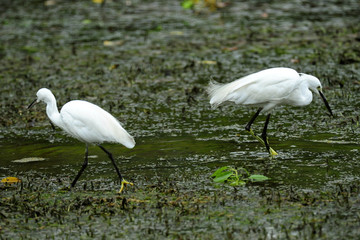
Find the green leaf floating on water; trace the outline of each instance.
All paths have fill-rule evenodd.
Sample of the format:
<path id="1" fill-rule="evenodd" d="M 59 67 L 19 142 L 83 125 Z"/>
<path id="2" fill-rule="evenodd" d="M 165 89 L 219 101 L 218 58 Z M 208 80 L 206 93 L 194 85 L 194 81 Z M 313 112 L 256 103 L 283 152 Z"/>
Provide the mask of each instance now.
<path id="1" fill-rule="evenodd" d="M 269 178 L 263 175 L 257 174 L 250 175 L 248 171 L 244 168 L 240 168 L 241 172 L 234 168 L 229 166 L 225 166 L 216 170 L 211 176 L 212 178 L 213 176 L 213 181 L 217 183 L 225 183 L 231 186 L 241 186 L 245 185 L 248 181 L 255 182 L 265 181 L 269 179 Z"/>
<path id="2" fill-rule="evenodd" d="M 222 167 L 216 170 L 212 175 L 212 177 L 216 177 L 220 175 L 218 174 L 221 174 L 223 171 L 228 169 L 229 167 L 230 166 L 225 166 L 223 167 Z"/>
<path id="3" fill-rule="evenodd" d="M 255 182 L 256 180 L 256 182 L 268 180 L 269 178 L 263 175 L 252 175 L 247 179 L 251 179 L 250 180 Z"/>
<path id="4" fill-rule="evenodd" d="M 181 3 L 181 4 L 184 9 L 188 9 L 192 8 L 194 4 L 193 0 L 186 0 Z"/>
<path id="5" fill-rule="evenodd" d="M 226 173 L 222 173 L 221 175 L 214 178 L 214 182 L 223 182 L 227 180 L 229 180 L 227 179 L 233 175 L 233 173 L 231 172 L 224 172 Z"/>
<path id="6" fill-rule="evenodd" d="M 230 167 L 229 166 L 225 166 L 216 170 L 212 175 L 213 179 L 214 177 L 214 182 L 220 183 L 223 182 L 227 181 L 228 179 L 234 175 L 234 173 Z"/>

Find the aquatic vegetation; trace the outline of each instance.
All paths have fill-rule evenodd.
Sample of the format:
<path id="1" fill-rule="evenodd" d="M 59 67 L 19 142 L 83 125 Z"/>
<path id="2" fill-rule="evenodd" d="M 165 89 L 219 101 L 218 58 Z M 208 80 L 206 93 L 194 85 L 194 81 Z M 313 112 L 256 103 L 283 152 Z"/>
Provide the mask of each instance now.
<path id="1" fill-rule="evenodd" d="M 359 236 L 359 126 L 360 78 L 359 1 L 220 1 L 228 3 L 225 7 L 184 9 L 179 1 L 152 0 L 104 1 L 74 1 L 2 0 L 0 12 L 0 82 L 0 176 L 17 176 L 23 182 L 0 188 L 0 239 L 72 239 L 75 233 L 79 238 L 132 239 L 355 239 Z M 259 70 L 279 66 L 289 67 L 317 76 L 321 81 L 328 100 L 336 117 L 332 119 L 319 115 L 325 108 L 319 103 L 296 109 L 278 108 L 268 132 L 279 132 L 270 142 L 280 154 L 272 161 L 255 140 L 242 129 L 253 111 L 224 105 L 215 112 L 210 109 L 205 90 L 210 79 L 223 83 Z M 120 196 L 112 191 L 117 186 L 114 170 L 100 150 L 95 148 L 87 170 L 71 192 L 61 190 L 69 185 L 79 166 L 78 157 L 84 154 L 81 144 L 52 127 L 41 108 L 28 112 L 26 108 L 40 86 L 56 89 L 59 108 L 72 99 L 83 99 L 101 106 L 123 122 L 137 140 L 137 147 L 131 150 L 114 145 L 106 145 L 135 185 Z M 237 187 L 215 184 L 210 177 L 219 166 L 231 166 L 241 172 L 240 168 L 267 176 L 272 180 Z M 30 157 L 46 160 L 42 161 L 16 162 Z"/>
<path id="2" fill-rule="evenodd" d="M 185 9 L 193 9 L 196 11 L 205 11 L 205 9 L 207 9 L 211 11 L 215 11 L 216 9 L 225 7 L 228 4 L 220 0 L 184 0 L 181 4 L 181 6 Z"/>
<path id="3" fill-rule="evenodd" d="M 255 182 L 259 182 L 268 180 L 269 178 L 263 175 L 257 174 L 251 174 L 244 168 L 236 169 L 227 165 L 216 170 L 211 176 L 213 177 L 213 181 L 217 183 L 226 183 L 230 185 L 231 186 L 240 186 L 245 185 L 248 181 Z"/>
<path id="4" fill-rule="evenodd" d="M 38 238 L 45 236 L 69 237 L 75 232 L 84 237 L 102 238 L 106 232 L 106 238 L 111 239 L 122 237 L 133 239 L 154 237 L 155 238 L 191 238 L 195 236 L 205 238 L 215 238 L 220 233 L 228 235 L 234 238 L 264 238 L 270 235 L 277 238 L 285 238 L 289 236 L 296 238 L 327 238 L 336 239 L 339 235 L 343 235 L 343 228 L 347 229 L 346 235 L 349 239 L 358 236 L 360 229 L 358 213 L 359 209 L 357 197 L 360 192 L 360 185 L 358 180 L 347 183 L 334 183 L 332 187 L 327 189 L 310 191 L 293 188 L 288 189 L 266 186 L 227 189 L 223 188 L 194 190 L 194 178 L 185 181 L 178 178 L 151 178 L 152 185 L 147 185 L 148 179 L 137 179 L 138 188 L 133 188 L 125 195 L 115 195 L 110 188 L 94 191 L 84 191 L 70 192 L 53 189 L 54 184 L 62 182 L 65 178 L 52 179 L 50 184 L 35 175 L 30 175 L 30 179 L 24 179 L 23 185 L 13 189 L 2 190 L 2 196 L 0 208 L 0 224 L 2 238 L 14 238 L 18 236 L 25 238 Z M 104 187 L 108 185 L 110 181 L 104 182 L 96 180 L 89 182 L 89 189 L 93 185 Z M 197 181 L 202 180 L 201 176 L 197 176 Z"/>

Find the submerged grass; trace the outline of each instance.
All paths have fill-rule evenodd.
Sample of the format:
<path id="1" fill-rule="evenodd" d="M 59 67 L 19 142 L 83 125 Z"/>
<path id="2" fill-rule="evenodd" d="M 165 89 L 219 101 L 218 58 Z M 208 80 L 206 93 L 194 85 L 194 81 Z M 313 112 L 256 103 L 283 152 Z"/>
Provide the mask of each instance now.
<path id="1" fill-rule="evenodd" d="M 359 237 L 359 150 L 360 27 L 359 23 L 360 7 L 357 0 L 335 1 L 228 1 L 215 11 L 204 8 L 183 9 L 180 1 L 105 1 L 103 5 L 90 1 L 37 1 L 3 0 L 0 12 L 0 141 L 2 153 L 0 157 L 0 176 L 21 176 L 22 184 L 15 186 L 0 186 L 0 239 L 73 238 L 74 234 L 80 238 L 174 239 L 354 239 Z M 269 141 L 279 154 L 275 161 L 270 161 L 261 145 L 242 130 L 253 111 L 228 105 L 216 110 L 210 109 L 205 91 L 208 81 L 228 82 L 261 69 L 283 65 L 316 76 L 323 82 L 324 91 L 337 118 L 331 120 L 319 99 L 306 108 L 278 108 L 269 127 Z M 29 113 L 26 108 L 41 86 L 52 89 L 60 107 L 71 99 L 84 99 L 99 105 L 116 116 L 136 139 L 138 145 L 130 151 L 115 147 L 111 149 L 127 176 L 137 184 L 135 188 L 127 188 L 125 195 L 116 195 L 113 171 L 101 154 L 90 148 L 92 166 L 73 192 L 62 191 L 80 166 L 83 146 L 50 128 L 43 106 L 36 107 Z M 214 187 L 210 176 L 218 167 L 229 165 L 271 177 L 269 182 L 249 184 L 245 187 Z M 18 163 L 13 161 L 30 157 L 46 159 L 40 162 Z M 255 133 L 261 124 L 255 123 Z"/>
<path id="2" fill-rule="evenodd" d="M 60 179 L 42 179 L 35 176 L 29 181 L 24 181 L 21 186 L 2 188 L 2 195 L 0 211 L 2 220 L 0 225 L 2 238 L 18 238 L 31 239 L 44 237 L 53 238 L 70 238 L 74 236 L 113 239 L 117 238 L 134 239 L 142 238 L 221 239 L 247 239 L 251 238 L 262 239 L 336 239 L 340 236 L 347 238 L 355 238 L 360 235 L 359 214 L 360 206 L 358 197 L 360 193 L 359 182 L 339 183 L 323 190 L 282 189 L 278 187 L 254 185 L 244 188 L 214 188 L 210 181 L 202 182 L 207 187 L 195 190 L 195 178 L 204 178 L 198 175 L 189 180 L 175 178 L 163 179 L 137 179 L 138 184 L 136 188 L 128 188 L 125 194 L 119 196 L 113 191 L 104 189 L 104 184 L 110 184 L 106 181 L 88 181 L 86 190 L 77 189 L 71 192 L 58 190 Z M 90 185 L 95 186 L 104 190 L 91 189 Z"/>

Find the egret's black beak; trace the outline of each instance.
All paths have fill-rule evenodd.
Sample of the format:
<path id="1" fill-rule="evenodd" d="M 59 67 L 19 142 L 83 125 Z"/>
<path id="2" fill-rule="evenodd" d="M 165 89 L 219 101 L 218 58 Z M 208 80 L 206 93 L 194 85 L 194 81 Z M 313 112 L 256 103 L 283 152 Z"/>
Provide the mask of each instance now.
<path id="1" fill-rule="evenodd" d="M 28 107 L 29 110 L 31 107 L 37 103 L 37 99 L 35 99 Z"/>
<path id="2" fill-rule="evenodd" d="M 327 100 L 326 99 L 322 92 L 319 90 L 319 93 L 322 99 L 323 100 L 326 107 L 330 113 L 331 116 L 334 116 L 330 107 Z"/>

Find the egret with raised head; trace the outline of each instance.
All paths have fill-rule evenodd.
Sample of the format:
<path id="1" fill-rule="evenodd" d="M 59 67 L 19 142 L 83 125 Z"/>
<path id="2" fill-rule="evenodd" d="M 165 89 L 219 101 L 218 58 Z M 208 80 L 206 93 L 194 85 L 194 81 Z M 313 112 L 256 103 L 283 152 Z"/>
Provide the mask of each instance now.
<path id="1" fill-rule="evenodd" d="M 134 138 L 123 128 L 118 120 L 105 110 L 96 105 L 86 101 L 80 100 L 74 100 L 69 102 L 64 105 L 59 113 L 57 106 L 56 100 L 52 92 L 46 88 L 41 88 L 37 93 L 37 98 L 29 105 L 28 110 L 36 103 L 42 101 L 46 103 L 46 113 L 52 123 L 59 127 L 71 136 L 85 143 L 86 145 L 84 162 L 80 170 L 73 181 L 70 187 L 74 187 L 77 181 L 87 166 L 88 164 L 88 144 L 96 144 L 105 152 L 110 159 L 121 181 L 121 186 L 119 193 L 123 191 L 125 185 L 129 184 L 133 185 L 132 183 L 125 180 L 122 176 L 117 166 L 111 153 L 102 146 L 100 145 L 104 142 L 119 143 L 128 148 L 133 148 L 135 144 Z"/>
<path id="2" fill-rule="evenodd" d="M 211 81 L 207 90 L 210 96 L 210 104 L 215 108 L 225 102 L 233 102 L 236 104 L 258 107 L 257 111 L 252 117 L 245 127 L 245 129 L 258 139 L 262 143 L 264 144 L 267 150 L 272 156 L 277 154 L 269 145 L 267 134 L 267 129 L 271 114 L 269 112 L 274 108 L 279 105 L 305 106 L 311 103 L 313 98 L 313 93 L 320 95 L 331 116 L 334 116 L 328 102 L 322 92 L 322 86 L 318 78 L 304 73 L 299 73 L 293 69 L 289 68 L 277 67 L 279 68 L 272 68 L 260 71 L 226 84 L 221 84 Z M 260 113 L 268 113 L 261 136 L 255 135 L 251 128 L 251 126 Z"/>

